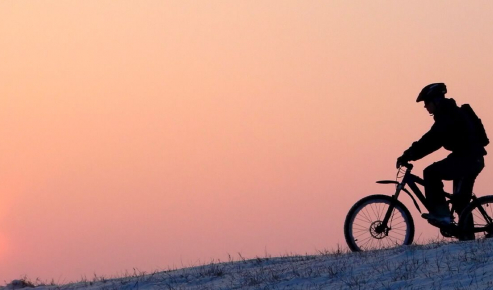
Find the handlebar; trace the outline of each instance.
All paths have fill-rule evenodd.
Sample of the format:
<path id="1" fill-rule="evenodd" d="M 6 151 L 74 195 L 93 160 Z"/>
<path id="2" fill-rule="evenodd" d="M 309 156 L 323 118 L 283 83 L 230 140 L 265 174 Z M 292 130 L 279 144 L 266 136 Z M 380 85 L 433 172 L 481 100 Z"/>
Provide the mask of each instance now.
<path id="1" fill-rule="evenodd" d="M 410 170 L 412 170 L 414 166 L 414 165 L 408 162 L 406 162 L 401 164 L 400 163 L 401 167 L 405 167 Z"/>

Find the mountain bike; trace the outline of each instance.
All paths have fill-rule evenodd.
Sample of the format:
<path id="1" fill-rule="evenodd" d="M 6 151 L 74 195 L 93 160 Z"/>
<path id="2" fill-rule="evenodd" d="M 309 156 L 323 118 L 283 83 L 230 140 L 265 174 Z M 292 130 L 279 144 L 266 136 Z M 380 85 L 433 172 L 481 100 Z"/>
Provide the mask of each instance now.
<path id="1" fill-rule="evenodd" d="M 396 188 L 395 192 L 392 196 L 384 195 L 371 195 L 363 198 L 353 205 L 346 217 L 344 227 L 345 240 L 352 251 L 374 250 L 412 244 L 415 230 L 413 217 L 404 204 L 398 199 L 402 191 L 410 196 L 417 210 L 422 213 L 415 196 L 427 208 L 426 198 L 416 184 L 424 185 L 423 179 L 411 173 L 414 165 L 407 163 L 399 166 L 396 180 L 388 180 L 376 181 L 380 184 L 395 184 Z M 493 195 L 478 197 L 473 193 L 468 205 L 460 213 L 456 213 L 454 202 L 454 194 L 444 193 L 452 213 L 452 224 L 442 224 L 427 220 L 430 224 L 440 229 L 440 233 L 445 237 L 461 240 L 468 240 L 493 237 Z"/>

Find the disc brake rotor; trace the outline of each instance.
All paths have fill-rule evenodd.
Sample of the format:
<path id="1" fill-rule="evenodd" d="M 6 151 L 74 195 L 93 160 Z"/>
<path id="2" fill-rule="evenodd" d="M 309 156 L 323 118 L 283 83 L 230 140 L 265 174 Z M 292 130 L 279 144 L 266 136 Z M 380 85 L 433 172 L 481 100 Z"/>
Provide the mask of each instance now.
<path id="1" fill-rule="evenodd" d="M 382 228 L 382 222 L 380 221 L 374 221 L 370 226 L 370 232 L 373 238 L 380 239 L 382 239 L 386 237 L 388 233 L 388 227 Z"/>

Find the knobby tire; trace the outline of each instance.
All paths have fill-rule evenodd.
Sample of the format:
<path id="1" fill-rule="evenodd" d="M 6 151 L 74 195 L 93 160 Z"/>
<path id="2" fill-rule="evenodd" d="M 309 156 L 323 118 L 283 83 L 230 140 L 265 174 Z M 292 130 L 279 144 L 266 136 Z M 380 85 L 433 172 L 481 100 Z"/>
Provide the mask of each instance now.
<path id="1" fill-rule="evenodd" d="M 459 227 L 463 233 L 464 233 L 462 237 L 459 237 L 460 240 L 470 240 L 477 239 L 488 238 L 493 236 L 493 196 L 489 195 L 490 196 L 483 196 L 472 202 L 463 210 L 460 216 L 459 223 Z"/>
<path id="2" fill-rule="evenodd" d="M 372 195 L 359 200 L 349 211 L 346 217 L 344 228 L 345 239 L 349 247 L 352 251 L 360 251 L 384 249 L 402 245 L 410 245 L 413 241 L 415 228 L 413 219 L 409 211 L 400 201 L 392 199 L 392 197 L 385 195 Z M 379 233 L 375 229 L 382 221 L 391 203 L 394 203 L 394 209 L 388 223 L 389 230 L 388 234 L 384 233 Z"/>

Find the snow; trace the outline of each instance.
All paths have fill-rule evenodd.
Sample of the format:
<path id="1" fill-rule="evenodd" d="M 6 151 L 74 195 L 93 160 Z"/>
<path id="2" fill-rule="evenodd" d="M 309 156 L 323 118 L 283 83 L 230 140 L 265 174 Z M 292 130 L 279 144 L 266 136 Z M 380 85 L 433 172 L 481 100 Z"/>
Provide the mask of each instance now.
<path id="1" fill-rule="evenodd" d="M 315 255 L 268 258 L 242 259 L 237 261 L 215 262 L 201 266 L 146 274 L 142 273 L 129 274 L 119 278 L 109 279 L 98 277 L 91 281 L 80 281 L 73 284 L 37 286 L 35 290 L 70 289 L 88 289 L 92 290 L 115 289 L 493 289 L 493 239 L 464 242 L 437 242 L 426 245 L 403 246 L 385 250 L 353 253 L 344 253 L 340 251 Z M 17 282 L 0 288 L 1 290 L 19 289 L 27 285 Z"/>

